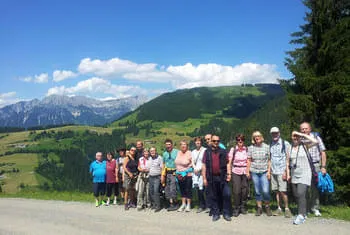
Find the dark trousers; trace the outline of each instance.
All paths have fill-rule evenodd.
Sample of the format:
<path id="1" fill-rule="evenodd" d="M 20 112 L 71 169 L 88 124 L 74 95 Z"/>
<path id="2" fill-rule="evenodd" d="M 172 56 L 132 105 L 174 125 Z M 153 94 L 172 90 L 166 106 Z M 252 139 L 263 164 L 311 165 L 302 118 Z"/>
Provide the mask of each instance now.
<path id="1" fill-rule="evenodd" d="M 108 183 L 106 184 L 107 194 L 106 192 L 107 196 L 107 197 L 111 197 L 112 193 L 113 191 L 114 193 L 115 194 L 113 195 L 118 196 L 119 192 L 119 187 L 118 183 Z"/>
<path id="2" fill-rule="evenodd" d="M 204 189 L 200 190 L 199 187 L 194 187 L 194 190 L 197 191 L 197 195 L 199 203 L 199 208 L 205 209 L 207 207 L 205 198 L 204 193 L 205 195 L 205 191 Z"/>
<path id="3" fill-rule="evenodd" d="M 186 176 L 179 180 L 178 179 L 178 183 L 180 190 L 181 197 L 184 198 L 192 199 L 192 176 Z"/>
<path id="4" fill-rule="evenodd" d="M 233 192 L 234 204 L 234 209 L 237 210 L 240 208 L 244 208 L 246 206 L 248 193 L 248 179 L 246 175 L 245 174 L 241 175 L 238 175 L 234 173 L 232 175 Z"/>
<path id="5" fill-rule="evenodd" d="M 222 205 L 222 211 L 223 215 L 228 216 L 232 215 L 231 214 L 232 207 L 231 200 L 231 191 L 227 181 L 223 180 L 222 181 L 220 176 L 214 176 L 209 180 L 208 185 L 208 192 L 210 200 L 211 210 L 212 215 L 220 215 L 220 205 Z"/>
<path id="6" fill-rule="evenodd" d="M 158 208 L 160 207 L 160 190 L 159 192 L 160 184 L 160 176 L 149 176 L 149 190 L 151 205 Z"/>

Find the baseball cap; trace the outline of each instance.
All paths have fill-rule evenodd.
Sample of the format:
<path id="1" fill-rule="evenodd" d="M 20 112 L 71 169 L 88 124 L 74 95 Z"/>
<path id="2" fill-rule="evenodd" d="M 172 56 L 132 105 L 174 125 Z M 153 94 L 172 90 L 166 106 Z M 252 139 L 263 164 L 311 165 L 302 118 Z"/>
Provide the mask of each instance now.
<path id="1" fill-rule="evenodd" d="M 280 132 L 278 127 L 272 127 L 270 131 L 270 133 L 279 133 Z"/>

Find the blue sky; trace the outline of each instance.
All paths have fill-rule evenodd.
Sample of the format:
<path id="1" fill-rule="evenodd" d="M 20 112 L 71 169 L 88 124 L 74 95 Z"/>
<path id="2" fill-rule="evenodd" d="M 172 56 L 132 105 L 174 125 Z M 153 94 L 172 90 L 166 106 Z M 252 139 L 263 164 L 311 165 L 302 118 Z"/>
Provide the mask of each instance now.
<path id="1" fill-rule="evenodd" d="M 0 95 L 0 107 L 18 101 L 44 97 L 52 94 L 85 95 L 102 99 L 126 97 L 131 95 L 144 94 L 153 97 L 167 91 L 200 86 L 236 85 L 246 82 L 276 82 L 276 78 L 287 78 L 291 76 L 284 66 L 285 51 L 292 48 L 289 44 L 290 34 L 298 30 L 303 21 L 306 9 L 299 0 L 216 0 L 153 0 L 75 1 L 55 0 L 51 1 L 39 0 L 25 1 L 5 0 L 0 2 L 0 76 L 1 80 Z"/>

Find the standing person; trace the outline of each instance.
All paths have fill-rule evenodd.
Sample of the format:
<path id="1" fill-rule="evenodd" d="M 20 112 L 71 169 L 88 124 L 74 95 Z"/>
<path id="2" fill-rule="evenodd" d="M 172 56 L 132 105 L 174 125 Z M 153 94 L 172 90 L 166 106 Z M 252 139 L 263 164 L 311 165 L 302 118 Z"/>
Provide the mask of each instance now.
<path id="1" fill-rule="evenodd" d="M 247 167 L 248 155 L 247 148 L 244 144 L 245 138 L 243 134 L 238 134 L 236 137 L 236 146 L 231 148 L 229 154 L 228 154 L 231 167 L 232 169 L 232 183 L 233 187 L 234 205 L 233 216 L 237 217 L 240 213 L 247 214 L 247 210 L 246 205 L 247 207 L 248 187 L 248 179 L 246 175 L 247 171 Z"/>
<path id="2" fill-rule="evenodd" d="M 138 165 L 138 169 L 139 173 L 136 186 L 137 196 L 137 207 L 138 211 L 140 211 L 145 208 L 150 208 L 149 189 L 149 173 L 150 167 L 149 152 L 147 148 L 146 147 L 143 151 L 143 155 L 139 160 Z"/>
<path id="3" fill-rule="evenodd" d="M 176 185 L 176 170 L 175 161 L 178 151 L 178 150 L 173 148 L 173 144 L 172 140 L 166 138 L 165 143 L 166 150 L 163 154 L 163 160 L 164 170 L 163 168 L 161 179 L 162 185 L 165 185 L 165 197 L 169 200 L 170 204 L 167 210 L 172 211 L 177 210 L 176 201 L 177 194 Z"/>
<path id="4" fill-rule="evenodd" d="M 229 187 L 228 183 L 231 179 L 231 168 L 226 150 L 219 148 L 219 136 L 213 134 L 211 141 L 211 147 L 206 149 L 203 158 L 202 163 L 202 173 L 204 186 L 208 188 L 208 192 L 210 199 L 211 207 L 212 221 L 216 221 L 220 219 L 220 205 L 223 205 L 222 213 L 225 220 L 231 221 L 231 191 Z"/>
<path id="5" fill-rule="evenodd" d="M 96 207 L 98 207 L 105 204 L 104 199 L 106 184 L 105 182 L 106 178 L 106 161 L 103 160 L 102 152 L 97 152 L 95 156 L 96 160 L 90 164 L 90 168 L 89 170 L 92 175 L 93 179 L 93 195 L 94 193 Z"/>
<path id="6" fill-rule="evenodd" d="M 311 126 L 308 122 L 305 122 L 300 125 L 300 132 L 301 132 L 312 137 L 317 140 L 317 144 L 309 148 L 309 152 L 311 156 L 316 172 L 320 172 L 320 170 L 324 176 L 327 173 L 326 168 L 327 155 L 326 154 L 326 149 L 322 139 L 319 135 L 319 134 L 315 132 L 310 132 L 312 131 Z M 319 192 L 319 191 L 316 186 L 312 184 L 310 189 L 311 193 L 311 196 L 309 200 L 310 201 L 309 205 L 311 210 L 311 212 L 313 212 L 315 216 L 321 216 L 321 214 L 319 210 L 320 209 Z M 305 139 L 305 144 L 309 144 L 309 139 Z"/>
<path id="7" fill-rule="evenodd" d="M 143 155 L 144 149 L 143 145 L 144 147 L 143 141 L 139 140 L 137 141 L 136 142 L 136 150 L 135 155 L 135 159 L 138 163 L 138 161 Z"/>
<path id="8" fill-rule="evenodd" d="M 149 190 L 151 205 L 151 209 L 155 209 L 155 212 L 159 212 L 161 210 L 160 197 L 160 190 L 159 192 L 160 186 L 160 181 L 161 183 L 160 177 L 163 167 L 163 161 L 162 157 L 158 155 L 155 147 L 151 147 L 150 150 L 150 159 L 149 180 Z"/>
<path id="9" fill-rule="evenodd" d="M 306 218 L 307 210 L 307 191 L 311 184 L 312 174 L 309 160 L 308 159 L 308 153 L 309 149 L 318 144 L 318 140 L 314 138 L 310 135 L 293 131 L 292 136 L 293 145 L 290 156 L 291 176 L 292 190 L 297 202 L 298 208 L 298 214 L 294 220 L 293 223 L 297 225 L 304 223 Z M 303 143 L 302 138 L 304 138 L 308 140 L 306 144 Z"/>
<path id="10" fill-rule="evenodd" d="M 273 216 L 270 207 L 270 191 L 269 181 L 271 177 L 271 169 L 270 152 L 269 147 L 266 143 L 265 145 L 263 135 L 259 131 L 255 131 L 252 135 L 252 145 L 248 147 L 247 175 L 248 178 L 252 177 L 254 184 L 255 193 L 256 197 L 256 203 L 257 207 L 255 216 L 260 216 L 262 213 L 262 201 L 264 201 L 266 214 L 269 216 Z"/>
<path id="11" fill-rule="evenodd" d="M 117 197 L 119 193 L 118 184 L 119 180 L 118 175 L 118 165 L 117 161 L 113 158 L 113 154 L 110 152 L 107 153 L 106 170 L 106 179 L 107 197 L 107 201 L 106 205 L 108 206 L 110 204 L 110 200 L 113 190 L 114 196 L 113 204 L 116 205 L 117 203 Z"/>
<path id="12" fill-rule="evenodd" d="M 123 164 L 126 153 L 126 149 L 124 148 L 120 148 L 118 151 L 119 157 L 117 159 L 119 169 L 118 174 L 119 184 L 118 182 L 119 188 L 119 189 L 121 200 L 121 204 L 123 204 L 124 200 L 125 187 L 124 186 L 124 173 Z"/>
<path id="13" fill-rule="evenodd" d="M 136 207 L 135 202 L 136 204 L 136 199 L 135 195 L 136 193 L 135 188 L 138 175 L 138 164 L 136 160 L 135 161 L 136 149 L 135 147 L 131 147 L 124 160 L 123 166 L 124 172 L 124 185 L 125 189 L 124 200 L 125 210 L 127 210 L 131 207 Z M 128 199 L 130 199 L 130 202 L 128 202 Z"/>
<path id="14" fill-rule="evenodd" d="M 188 145 L 186 141 L 182 140 L 180 143 L 180 151 L 178 151 L 177 156 L 175 160 L 176 170 L 176 175 L 180 190 L 182 202 L 182 205 L 179 207 L 178 212 L 180 212 L 184 211 L 189 212 L 191 211 L 192 189 L 192 176 L 193 168 L 192 157 L 191 153 L 188 149 Z"/>
<path id="15" fill-rule="evenodd" d="M 192 152 L 192 160 L 194 171 L 192 178 L 193 184 L 192 188 L 193 187 L 197 192 L 199 203 L 197 213 L 199 213 L 205 210 L 206 208 L 206 201 L 204 195 L 204 191 L 203 178 L 201 173 L 203 156 L 206 149 L 206 148 L 202 146 L 202 138 L 197 136 L 194 140 L 194 142 L 196 147 Z"/>
<path id="16" fill-rule="evenodd" d="M 278 209 L 272 214 L 276 216 L 283 214 L 281 207 L 281 200 L 283 200 L 285 208 L 285 217 L 288 218 L 292 217 L 292 214 L 288 206 L 287 183 L 290 179 L 289 160 L 291 147 L 290 143 L 284 140 L 280 136 L 280 131 L 278 127 L 272 127 L 270 131 L 272 137 L 272 141 L 270 145 L 271 161 L 271 189 L 276 192 L 276 198 Z"/>

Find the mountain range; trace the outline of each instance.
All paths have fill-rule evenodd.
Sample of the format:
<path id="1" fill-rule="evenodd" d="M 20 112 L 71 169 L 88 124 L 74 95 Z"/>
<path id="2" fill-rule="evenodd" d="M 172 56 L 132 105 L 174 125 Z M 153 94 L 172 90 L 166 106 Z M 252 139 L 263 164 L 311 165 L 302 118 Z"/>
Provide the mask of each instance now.
<path id="1" fill-rule="evenodd" d="M 143 96 L 138 96 L 120 99 L 116 99 L 103 101 L 83 96 L 74 96 L 52 95 L 42 99 L 42 100 L 35 99 L 28 101 L 23 101 L 10 105 L 4 107 L 0 109 L 0 126 L 5 127 L 25 127 L 23 128 L 39 126 L 73 124 L 88 125 L 103 125 L 117 119 L 127 113 L 134 110 L 142 104 L 147 101 L 147 97 Z"/>

